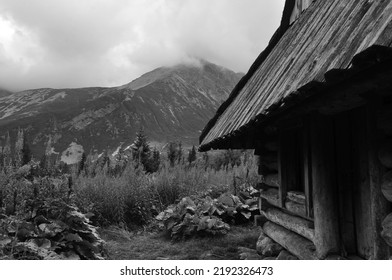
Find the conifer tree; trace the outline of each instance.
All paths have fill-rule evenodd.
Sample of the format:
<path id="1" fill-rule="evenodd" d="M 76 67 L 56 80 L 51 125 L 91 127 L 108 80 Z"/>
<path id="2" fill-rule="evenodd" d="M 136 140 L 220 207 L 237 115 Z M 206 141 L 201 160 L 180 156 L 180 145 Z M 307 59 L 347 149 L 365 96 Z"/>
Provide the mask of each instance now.
<path id="1" fill-rule="evenodd" d="M 3 162 L 4 170 L 9 171 L 12 169 L 12 162 L 11 145 L 11 141 L 9 132 L 8 131 L 6 136 L 5 143 L 5 144 L 3 148 Z"/>
<path id="2" fill-rule="evenodd" d="M 188 160 L 189 164 L 190 164 L 196 160 L 196 150 L 194 145 L 190 151 L 189 150 L 188 156 Z"/>
<path id="3" fill-rule="evenodd" d="M 80 163 L 79 161 L 78 171 L 78 175 L 82 174 L 81 173 L 85 168 L 86 160 L 87 158 L 85 152 L 83 152 L 81 158 Z"/>
<path id="4" fill-rule="evenodd" d="M 180 142 L 178 143 L 177 158 L 178 163 L 179 165 L 183 156 L 183 154 L 182 143 Z"/>
<path id="5" fill-rule="evenodd" d="M 145 134 L 143 129 L 142 128 L 137 132 L 135 142 L 134 140 L 135 151 L 134 160 L 135 158 L 137 162 L 142 164 L 145 168 L 148 166 L 150 158 L 151 151 L 148 140 L 147 136 Z"/>
<path id="6" fill-rule="evenodd" d="M 177 157 L 176 144 L 173 142 L 169 142 L 168 146 L 167 155 L 169 161 L 171 166 L 173 167 L 175 163 Z"/>
<path id="7" fill-rule="evenodd" d="M 22 151 L 22 165 L 24 165 L 30 162 L 32 157 L 30 148 L 27 141 L 26 135 L 24 134 L 23 146 Z"/>
<path id="8" fill-rule="evenodd" d="M 155 172 L 159 170 L 160 162 L 160 153 L 155 147 L 152 153 L 152 156 L 150 160 L 150 163 L 147 170 L 147 168 L 145 169 L 149 172 Z"/>
<path id="9" fill-rule="evenodd" d="M 23 143 L 25 139 L 24 137 L 24 133 L 22 129 L 19 129 L 17 134 L 17 138 L 16 138 L 14 154 L 15 156 L 14 161 L 17 168 L 21 167 L 24 164 L 22 163 L 23 157 L 22 151 L 23 149 L 24 143 Z"/>

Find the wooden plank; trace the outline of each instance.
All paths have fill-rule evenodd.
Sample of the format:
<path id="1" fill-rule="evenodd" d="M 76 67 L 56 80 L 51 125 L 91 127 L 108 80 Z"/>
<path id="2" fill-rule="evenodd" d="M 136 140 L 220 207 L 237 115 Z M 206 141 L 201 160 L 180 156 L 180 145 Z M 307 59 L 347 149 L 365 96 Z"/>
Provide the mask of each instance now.
<path id="1" fill-rule="evenodd" d="M 301 216 L 306 217 L 306 207 L 304 204 L 300 204 L 286 199 L 285 204 L 285 208 L 292 213 Z"/>
<path id="2" fill-rule="evenodd" d="M 287 192 L 287 198 L 292 201 L 299 204 L 304 205 L 306 205 L 306 198 L 305 193 L 297 191 L 291 191 Z"/>
<path id="3" fill-rule="evenodd" d="M 303 147 L 303 167 L 304 167 L 303 171 L 305 199 L 306 213 L 307 216 L 313 218 L 313 203 L 312 180 L 312 163 L 311 159 L 310 130 L 310 123 L 309 116 L 306 116 L 304 121 L 303 136 L 303 141 L 302 139 Z"/>
<path id="4" fill-rule="evenodd" d="M 303 219 L 299 217 L 290 215 L 278 209 L 274 208 L 270 208 L 265 211 L 261 213 L 269 220 L 308 239 L 313 242 L 314 240 L 314 223 L 310 221 Z"/>
<path id="5" fill-rule="evenodd" d="M 341 244 L 340 255 L 346 257 L 351 254 L 356 254 L 357 250 L 355 224 L 353 198 L 354 182 L 357 178 L 353 178 L 354 174 L 353 165 L 352 150 L 352 140 L 351 125 L 348 112 L 335 117 L 336 157 L 336 172 L 339 200 L 339 220 Z"/>
<path id="6" fill-rule="evenodd" d="M 314 204 L 315 240 L 318 258 L 324 259 L 329 254 L 338 253 L 340 248 L 339 234 L 338 209 L 336 193 L 337 193 L 335 173 L 334 143 L 333 132 L 333 124 L 332 119 L 314 114 L 311 119 L 311 149 L 312 171 L 312 180 Z"/>
<path id="7" fill-rule="evenodd" d="M 296 256 L 300 259 L 307 260 L 316 260 L 317 258 L 315 251 L 315 247 L 313 243 L 307 239 L 287 229 L 272 222 L 266 222 L 263 227 L 263 232 L 276 242 L 286 249 L 292 254 Z"/>

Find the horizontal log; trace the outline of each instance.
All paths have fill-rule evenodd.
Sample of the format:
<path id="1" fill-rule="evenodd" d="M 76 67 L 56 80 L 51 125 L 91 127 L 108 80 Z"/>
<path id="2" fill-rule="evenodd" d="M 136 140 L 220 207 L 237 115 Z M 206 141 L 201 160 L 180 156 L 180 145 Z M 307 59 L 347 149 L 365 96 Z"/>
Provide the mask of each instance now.
<path id="1" fill-rule="evenodd" d="M 260 191 L 260 197 L 264 199 L 269 203 L 272 205 L 278 206 L 279 204 L 279 194 L 278 189 L 270 188 L 269 189 L 263 190 Z"/>
<path id="2" fill-rule="evenodd" d="M 294 232 L 308 239 L 314 243 L 314 223 L 299 217 L 290 215 L 278 209 L 274 208 L 270 208 L 261 213 L 269 220 Z"/>
<path id="3" fill-rule="evenodd" d="M 302 216 L 306 216 L 306 209 L 305 205 L 294 202 L 290 200 L 287 200 L 285 204 L 285 208 L 291 212 L 298 215 Z"/>
<path id="4" fill-rule="evenodd" d="M 316 255 L 316 251 L 315 247 L 313 243 L 307 239 L 287 229 L 272 222 L 268 222 L 264 224 L 263 229 L 264 233 L 291 253 L 300 259 L 307 260 L 313 260 L 317 259 Z"/>
<path id="5" fill-rule="evenodd" d="M 294 191 L 291 191 L 287 192 L 287 198 L 294 202 L 297 203 L 304 205 L 305 205 L 306 201 L 306 198 L 304 193 L 302 192 Z"/>
<path id="6" fill-rule="evenodd" d="M 387 244 L 392 247 L 392 213 L 391 213 L 383 220 L 382 225 L 383 231 L 382 229 L 381 235 Z"/>
<path id="7" fill-rule="evenodd" d="M 385 141 L 387 142 L 383 143 L 379 149 L 378 154 L 379 161 L 386 167 L 388 168 L 392 168 L 392 141 Z"/>
<path id="8" fill-rule="evenodd" d="M 382 182 L 381 190 L 386 199 L 390 202 L 392 202 L 392 171 L 390 171 L 383 175 Z"/>
<path id="9" fill-rule="evenodd" d="M 274 173 L 272 174 L 271 174 L 264 176 L 264 183 L 267 185 L 274 187 L 280 187 L 279 177 L 278 173 Z"/>

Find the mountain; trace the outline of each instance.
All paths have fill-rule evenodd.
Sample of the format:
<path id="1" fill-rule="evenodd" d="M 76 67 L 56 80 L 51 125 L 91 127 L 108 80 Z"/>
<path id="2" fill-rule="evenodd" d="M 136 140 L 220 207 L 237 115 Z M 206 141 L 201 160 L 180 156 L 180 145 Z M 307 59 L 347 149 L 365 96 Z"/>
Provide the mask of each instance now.
<path id="1" fill-rule="evenodd" d="M 196 145 L 201 130 L 213 115 L 218 107 L 228 96 L 242 75 L 206 61 L 201 61 L 196 65 L 180 65 L 158 68 L 123 86 L 107 88 L 98 87 L 71 89 L 52 89 L 48 88 L 29 90 L 15 93 L 0 98 L 0 141 L 4 142 L 5 136 L 8 130 L 13 138 L 16 134 L 19 127 L 24 129 L 31 148 L 34 154 L 41 155 L 49 148 L 54 153 L 59 153 L 64 161 L 70 163 L 74 157 L 80 155 L 82 151 L 99 153 L 105 150 L 114 151 L 120 147 L 126 148 L 132 143 L 138 130 L 142 127 L 153 145 L 165 144 L 169 141 L 181 141 L 186 145 Z"/>
<path id="2" fill-rule="evenodd" d="M 4 89 L 0 88 L 0 98 L 7 96 L 11 94 L 13 93 L 9 91 Z"/>

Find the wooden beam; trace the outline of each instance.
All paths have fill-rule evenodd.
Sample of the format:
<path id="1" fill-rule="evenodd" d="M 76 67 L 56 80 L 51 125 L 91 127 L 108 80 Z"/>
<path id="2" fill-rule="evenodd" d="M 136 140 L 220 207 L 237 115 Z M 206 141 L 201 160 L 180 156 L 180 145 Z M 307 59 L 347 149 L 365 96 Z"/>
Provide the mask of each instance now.
<path id="1" fill-rule="evenodd" d="M 269 203 L 272 205 L 277 206 L 279 206 L 279 194 L 278 189 L 274 188 L 268 188 L 270 189 L 262 190 L 260 192 L 260 197 L 264 199 Z"/>
<path id="2" fill-rule="evenodd" d="M 313 200 L 314 206 L 315 238 L 315 242 L 318 258 L 323 259 L 329 254 L 334 253 L 338 253 L 340 248 L 338 213 L 338 207 L 336 195 L 337 189 L 336 185 L 335 172 L 334 144 L 333 131 L 333 123 L 331 119 L 320 115 L 314 115 L 311 119 L 311 149 L 312 171 Z"/>
<path id="3" fill-rule="evenodd" d="M 377 125 L 377 119 L 375 113 L 380 104 L 378 100 L 371 99 L 366 108 L 366 117 L 367 139 L 368 148 L 369 166 L 370 191 L 371 197 L 370 196 L 372 217 L 373 226 L 372 224 L 374 245 L 373 258 L 376 259 L 388 259 L 390 254 L 389 249 L 381 235 L 383 218 L 388 214 L 390 208 L 388 202 L 382 193 L 381 188 L 382 168 L 379 160 L 378 159 L 378 136 L 376 127 Z"/>
<path id="4" fill-rule="evenodd" d="M 279 176 L 278 173 L 275 173 L 271 174 L 264 176 L 264 183 L 267 185 L 272 186 L 270 187 L 275 187 L 279 188 L 280 186 Z"/>
<path id="5" fill-rule="evenodd" d="M 291 253 L 300 259 L 307 260 L 316 260 L 317 258 L 315 251 L 316 251 L 315 247 L 313 243 L 307 239 L 287 229 L 272 222 L 266 222 L 263 227 L 264 233 Z"/>
<path id="6" fill-rule="evenodd" d="M 269 220 L 308 239 L 313 242 L 314 240 L 314 223 L 296 216 L 290 215 L 278 209 L 274 208 L 270 208 L 261 213 Z"/>
<path id="7" fill-rule="evenodd" d="M 287 192 L 287 198 L 292 201 L 299 204 L 306 205 L 306 197 L 304 193 L 302 192 L 294 191 L 291 191 Z"/>
<path id="8" fill-rule="evenodd" d="M 305 199 L 306 213 L 307 217 L 313 217 L 313 202 L 312 179 L 312 168 L 311 153 L 310 130 L 310 120 L 309 116 L 306 116 L 304 121 L 303 136 L 302 144 L 303 146 L 303 162 L 304 170 L 303 168 L 304 184 Z"/>
<path id="9" fill-rule="evenodd" d="M 306 207 L 304 204 L 300 204 L 289 200 L 287 199 L 285 203 L 285 208 L 292 213 L 301 216 L 306 217 Z"/>

